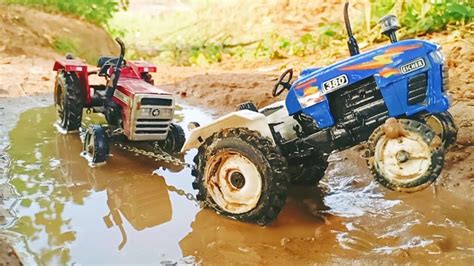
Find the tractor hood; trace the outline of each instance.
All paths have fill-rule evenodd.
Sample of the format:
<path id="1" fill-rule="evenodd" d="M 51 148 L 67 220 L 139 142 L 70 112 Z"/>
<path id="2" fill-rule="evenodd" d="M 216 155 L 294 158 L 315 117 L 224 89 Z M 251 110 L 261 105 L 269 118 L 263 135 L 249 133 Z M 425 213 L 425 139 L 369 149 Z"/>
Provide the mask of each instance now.
<path id="1" fill-rule="evenodd" d="M 326 67 L 320 68 L 309 68 L 302 71 L 300 77 L 293 83 L 286 100 L 286 104 L 289 114 L 293 115 L 317 103 L 325 100 L 325 94 L 327 94 L 371 76 L 374 77 L 379 85 L 394 82 L 403 77 L 404 72 L 403 65 L 419 58 L 427 58 L 428 54 L 435 50 L 439 49 L 439 45 L 423 40 L 407 40 L 389 44 L 367 52 L 356 55 Z"/>
<path id="2" fill-rule="evenodd" d="M 165 91 L 160 89 L 157 87 L 141 79 L 129 78 L 123 78 L 121 77 L 118 82 L 118 86 L 119 90 L 129 97 L 133 97 L 137 94 L 143 94 L 164 95 L 171 95 L 171 93 Z"/>

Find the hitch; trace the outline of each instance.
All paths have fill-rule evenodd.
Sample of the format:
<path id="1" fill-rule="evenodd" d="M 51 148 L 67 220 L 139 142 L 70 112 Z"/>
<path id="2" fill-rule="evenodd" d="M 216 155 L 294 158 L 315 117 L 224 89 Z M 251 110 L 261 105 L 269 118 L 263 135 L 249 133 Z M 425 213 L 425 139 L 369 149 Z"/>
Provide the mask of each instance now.
<path id="1" fill-rule="evenodd" d="M 386 120 L 383 127 L 384 132 L 387 137 L 391 139 L 395 139 L 401 136 L 404 136 L 404 130 L 402 126 L 398 121 L 398 120 L 392 117 Z"/>

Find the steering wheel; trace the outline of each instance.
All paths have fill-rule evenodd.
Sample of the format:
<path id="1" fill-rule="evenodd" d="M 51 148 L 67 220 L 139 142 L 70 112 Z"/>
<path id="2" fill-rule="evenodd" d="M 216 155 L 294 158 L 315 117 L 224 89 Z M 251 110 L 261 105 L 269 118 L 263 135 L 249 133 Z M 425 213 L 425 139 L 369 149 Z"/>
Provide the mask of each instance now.
<path id="1" fill-rule="evenodd" d="M 280 95 L 286 90 L 290 90 L 291 86 L 291 82 L 293 75 L 293 69 L 289 68 L 291 69 L 288 69 L 281 75 L 273 89 L 272 95 L 274 96 L 272 97 L 276 97 Z"/>
<path id="2" fill-rule="evenodd" d="M 108 60 L 104 63 L 104 64 L 99 70 L 99 75 L 104 75 L 109 78 L 110 78 L 108 71 L 111 67 L 116 67 L 117 58 L 112 58 Z M 126 63 L 124 59 L 123 61 L 123 65 L 126 65 Z M 121 69 L 123 67 L 122 65 Z"/>

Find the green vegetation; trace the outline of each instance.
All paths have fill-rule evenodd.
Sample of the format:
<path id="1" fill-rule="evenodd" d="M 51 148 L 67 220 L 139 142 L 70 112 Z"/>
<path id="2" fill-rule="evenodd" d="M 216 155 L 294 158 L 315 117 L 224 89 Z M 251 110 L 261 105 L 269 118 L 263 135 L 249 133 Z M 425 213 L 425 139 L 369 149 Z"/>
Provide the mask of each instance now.
<path id="1" fill-rule="evenodd" d="M 98 25 L 106 25 L 109 20 L 113 17 L 113 15 L 121 9 L 126 9 L 129 0 L 0 0 L 2 2 L 9 4 L 16 4 L 35 7 L 33 8 L 39 8 L 49 12 L 59 12 L 73 15 Z"/>
<path id="2" fill-rule="evenodd" d="M 58 37 L 53 40 L 52 46 L 55 51 L 59 54 L 64 55 L 68 53 L 71 53 L 77 57 L 83 59 L 88 63 L 90 64 L 94 64 L 95 63 L 97 59 L 95 55 L 88 50 L 81 48 L 81 47 L 77 39 L 73 39 L 65 37 Z"/>
<path id="3" fill-rule="evenodd" d="M 329 58 L 342 53 L 341 49 L 345 47 L 346 33 L 339 15 L 331 20 L 325 17 L 330 17 L 312 10 L 304 10 L 309 17 L 320 17 L 319 22 L 312 25 L 311 32 L 301 32 L 281 29 L 281 24 L 272 24 L 267 21 L 275 21 L 279 12 L 281 16 L 287 15 L 284 10 L 275 10 L 275 6 L 268 6 L 271 2 L 256 4 L 244 1 L 220 3 L 213 1 L 206 1 L 199 4 L 193 1 L 190 5 L 192 11 L 186 10 L 175 11 L 149 17 L 139 16 L 125 12 L 118 13 L 110 23 L 115 32 L 124 36 L 129 46 L 129 56 L 163 61 L 179 65 L 206 65 L 217 62 L 229 57 L 247 60 L 254 60 L 259 58 L 274 59 L 298 56 L 316 55 Z M 410 1 L 390 0 L 355 1 L 355 8 L 351 9 L 352 24 L 361 48 L 386 40 L 381 34 L 377 22 L 383 16 L 390 13 L 398 15 L 402 28 L 398 34 L 400 39 L 412 37 L 446 29 L 450 25 L 469 29 L 473 27 L 474 8 L 471 0 L 414 0 Z M 330 12 L 342 13 L 342 7 Z M 264 9 L 273 11 L 265 13 Z"/>

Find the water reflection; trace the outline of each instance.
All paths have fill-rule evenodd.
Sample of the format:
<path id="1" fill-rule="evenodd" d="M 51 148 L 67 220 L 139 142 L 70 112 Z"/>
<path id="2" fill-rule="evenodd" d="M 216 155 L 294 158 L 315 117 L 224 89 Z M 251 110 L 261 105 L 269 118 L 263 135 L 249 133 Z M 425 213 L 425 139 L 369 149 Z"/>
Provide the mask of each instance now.
<path id="1" fill-rule="evenodd" d="M 293 188 L 286 205 L 276 222 L 265 228 L 224 218 L 208 210 L 201 210 L 188 194 L 192 191 L 190 170 L 155 168 L 160 165 L 155 161 L 112 148 L 113 155 L 104 167 L 90 168 L 80 155 L 81 143 L 77 135 L 59 135 L 52 126 L 55 116 L 53 108 L 40 108 L 23 113 L 16 128 L 10 132 L 11 146 L 9 151 L 12 162 L 9 172 L 11 182 L 22 197 L 16 209 L 19 218 L 10 229 L 23 236 L 24 245 L 41 264 L 104 263 L 112 264 L 123 263 L 133 264 L 169 262 L 188 263 L 202 262 L 206 264 L 276 264 L 353 263 L 355 259 L 360 263 L 427 263 L 449 264 L 453 262 L 468 264 L 474 259 L 474 222 L 472 202 L 463 201 L 452 192 L 440 189 L 437 195 L 428 190 L 413 194 L 403 194 L 387 191 L 371 181 L 363 161 L 353 152 L 344 153 L 331 164 L 323 181 L 324 194 L 317 187 Z M 187 123 L 192 116 L 186 116 L 186 110 L 180 110 L 182 122 Z M 186 154 L 186 161 L 190 163 L 194 154 Z M 193 117 L 198 113 L 193 109 Z"/>
<path id="2" fill-rule="evenodd" d="M 120 255 L 113 258 L 105 255 L 123 254 L 140 248 L 135 246 L 127 250 L 128 243 L 139 240 L 143 244 L 156 245 L 155 252 L 161 246 L 155 244 L 156 240 L 149 237 L 144 239 L 136 235 L 149 229 L 157 233 L 161 226 L 171 221 L 173 215 L 168 186 L 162 176 L 150 175 L 159 164 L 147 158 L 130 158 L 131 154 L 123 151 L 113 150 L 113 156 L 105 167 L 92 168 L 88 167 L 86 161 L 79 155 L 81 151 L 81 142 L 77 135 L 65 135 L 57 134 L 52 126 L 55 118 L 54 112 L 50 107 L 22 113 L 19 125 L 10 133 L 11 145 L 9 150 L 13 164 L 10 173 L 12 178 L 11 182 L 22 197 L 18 210 L 19 216 L 17 222 L 10 230 L 20 233 L 24 238 L 25 243 L 39 262 L 46 264 L 64 264 L 90 257 L 90 262 L 120 262 Z M 147 254 L 141 261 L 160 261 L 170 255 L 171 258 L 181 257 L 180 250 L 175 248 L 173 252 L 157 252 L 154 257 Z M 128 257 L 130 262 L 140 261 L 140 251 Z M 184 203 L 190 206 L 191 217 L 196 207 L 193 203 Z M 173 245 L 163 243 L 169 250 Z M 91 253 L 84 257 L 79 254 Z"/>

